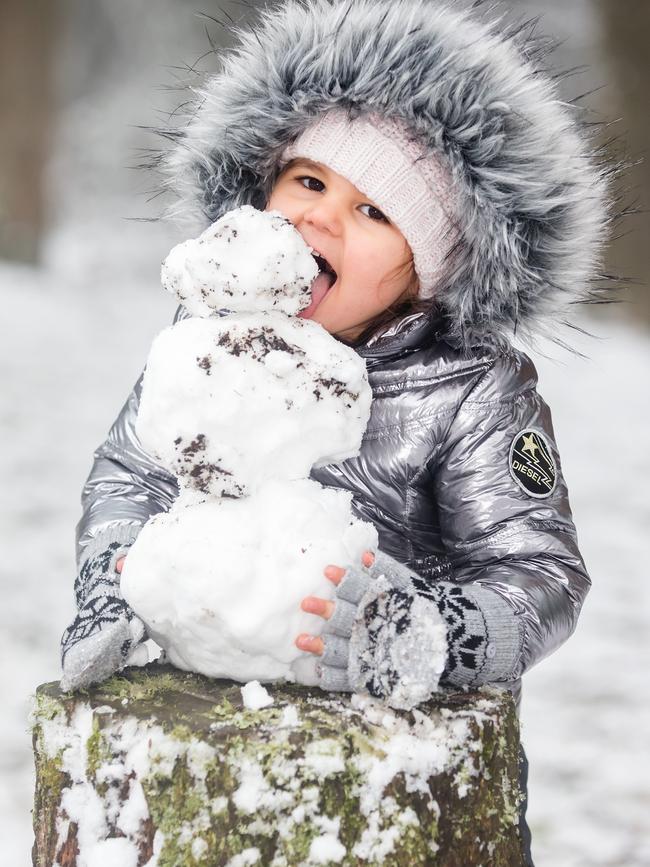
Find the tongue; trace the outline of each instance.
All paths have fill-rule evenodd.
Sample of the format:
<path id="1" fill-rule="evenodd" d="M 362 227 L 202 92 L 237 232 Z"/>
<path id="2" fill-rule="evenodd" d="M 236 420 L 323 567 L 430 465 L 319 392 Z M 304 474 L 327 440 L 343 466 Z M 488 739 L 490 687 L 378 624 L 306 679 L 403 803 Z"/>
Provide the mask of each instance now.
<path id="1" fill-rule="evenodd" d="M 335 281 L 334 275 L 326 272 L 320 272 L 314 280 L 311 287 L 312 299 L 308 307 L 298 313 L 298 317 L 303 318 L 309 318 L 321 302 Z"/>

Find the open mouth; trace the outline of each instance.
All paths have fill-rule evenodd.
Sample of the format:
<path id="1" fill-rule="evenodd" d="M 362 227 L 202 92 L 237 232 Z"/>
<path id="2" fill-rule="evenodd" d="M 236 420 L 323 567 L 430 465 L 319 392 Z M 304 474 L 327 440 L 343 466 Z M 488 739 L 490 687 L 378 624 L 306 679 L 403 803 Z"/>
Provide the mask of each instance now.
<path id="1" fill-rule="evenodd" d="M 318 253 L 314 253 L 313 256 L 319 268 L 319 272 L 327 273 L 333 275 L 335 281 L 337 276 L 336 272 L 329 263 L 325 257 Z"/>
<path id="2" fill-rule="evenodd" d="M 312 300 L 308 307 L 301 311 L 298 316 L 302 318 L 310 318 L 327 293 L 329 292 L 336 282 L 338 276 L 336 272 L 322 255 L 314 252 L 313 256 L 319 268 L 319 273 L 312 283 L 311 290 Z"/>

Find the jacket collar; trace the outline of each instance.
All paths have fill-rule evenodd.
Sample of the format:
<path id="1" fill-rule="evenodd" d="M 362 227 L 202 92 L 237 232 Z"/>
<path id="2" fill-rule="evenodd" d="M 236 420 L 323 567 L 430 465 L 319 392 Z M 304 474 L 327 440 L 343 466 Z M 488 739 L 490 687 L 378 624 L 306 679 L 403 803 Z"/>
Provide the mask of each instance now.
<path id="1" fill-rule="evenodd" d="M 408 355 L 429 345 L 440 337 L 440 324 L 439 312 L 434 306 L 430 311 L 406 315 L 396 322 L 389 325 L 384 331 L 372 336 L 362 344 L 352 346 L 355 350 L 366 362 L 366 366 L 370 368 L 388 360 L 394 360 Z"/>

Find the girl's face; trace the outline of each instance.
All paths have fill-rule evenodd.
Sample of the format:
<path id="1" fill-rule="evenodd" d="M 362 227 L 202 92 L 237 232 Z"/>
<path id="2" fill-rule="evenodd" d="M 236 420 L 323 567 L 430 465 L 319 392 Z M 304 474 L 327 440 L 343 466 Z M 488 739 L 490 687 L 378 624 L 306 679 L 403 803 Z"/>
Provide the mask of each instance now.
<path id="1" fill-rule="evenodd" d="M 290 220 L 307 244 L 324 257 L 336 274 L 336 280 L 317 306 L 307 310 L 307 317 L 321 324 L 329 333 L 353 341 L 376 316 L 392 305 L 417 294 L 417 283 L 412 265 L 411 251 L 403 235 L 353 184 L 325 165 L 301 158 L 288 163 L 274 185 L 266 210 L 277 210 Z"/>

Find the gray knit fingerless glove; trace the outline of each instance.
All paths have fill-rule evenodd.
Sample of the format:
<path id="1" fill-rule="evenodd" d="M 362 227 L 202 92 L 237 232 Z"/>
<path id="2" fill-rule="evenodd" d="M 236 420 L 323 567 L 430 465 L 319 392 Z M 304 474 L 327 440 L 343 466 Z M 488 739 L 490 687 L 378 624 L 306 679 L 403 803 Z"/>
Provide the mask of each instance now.
<path id="1" fill-rule="evenodd" d="M 322 688 L 329 690 L 364 692 L 383 699 L 392 706 L 407 708 L 424 701 L 436 689 L 447 658 L 446 627 L 435 603 L 418 596 L 413 587 L 412 572 L 388 555 L 378 550 L 372 567 L 349 567 L 337 588 L 334 612 L 321 633 L 325 649 L 316 666 Z"/>
<path id="2" fill-rule="evenodd" d="M 343 580 L 337 588 L 334 613 L 323 629 L 324 652 L 317 665 L 321 687 L 330 690 L 368 692 L 394 707 L 409 708 L 427 699 L 441 685 L 463 687 L 508 680 L 515 676 L 523 643 L 523 623 L 504 599 L 488 587 L 477 583 L 429 582 L 380 550 L 371 568 L 348 566 Z"/>
<path id="3" fill-rule="evenodd" d="M 135 648 L 146 639 L 145 626 L 122 597 L 120 590 L 120 577 L 115 568 L 117 561 L 126 554 L 140 529 L 132 525 L 116 525 L 108 528 L 85 549 L 85 556 L 75 583 L 75 594 L 78 612 L 73 622 L 64 632 L 61 642 L 61 658 L 63 673 L 60 686 L 63 691 L 79 689 L 105 680 L 124 666 Z"/>

